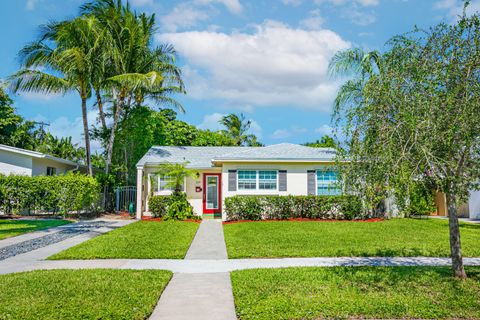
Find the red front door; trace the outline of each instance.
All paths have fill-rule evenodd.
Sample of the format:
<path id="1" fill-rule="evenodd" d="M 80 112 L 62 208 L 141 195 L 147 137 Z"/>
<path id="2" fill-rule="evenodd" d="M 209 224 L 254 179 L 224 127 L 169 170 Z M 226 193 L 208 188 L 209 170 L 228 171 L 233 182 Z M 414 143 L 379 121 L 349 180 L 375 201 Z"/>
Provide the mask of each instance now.
<path id="1" fill-rule="evenodd" d="M 203 214 L 217 214 L 221 213 L 221 206 L 222 208 L 221 199 L 221 174 L 212 173 L 208 173 L 203 175 Z"/>

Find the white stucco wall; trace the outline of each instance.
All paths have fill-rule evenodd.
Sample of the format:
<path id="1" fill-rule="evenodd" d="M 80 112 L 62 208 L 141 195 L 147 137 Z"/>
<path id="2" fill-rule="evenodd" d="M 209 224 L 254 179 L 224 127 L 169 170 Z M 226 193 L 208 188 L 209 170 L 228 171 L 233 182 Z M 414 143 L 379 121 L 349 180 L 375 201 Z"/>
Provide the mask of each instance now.
<path id="1" fill-rule="evenodd" d="M 469 203 L 469 218 L 474 219 L 480 220 L 480 191 L 472 191 L 470 192 Z"/>
<path id="2" fill-rule="evenodd" d="M 32 161 L 32 175 L 35 176 L 42 175 L 46 175 L 47 169 L 47 167 L 51 167 L 56 168 L 56 174 L 58 175 L 63 174 L 68 172 L 68 170 L 72 170 L 76 168 L 77 167 L 73 165 L 69 165 L 55 161 L 50 159 L 40 158 L 33 158 Z"/>
<path id="3" fill-rule="evenodd" d="M 32 176 L 32 157 L 3 150 L 0 150 L 0 174 L 9 175 L 13 174 L 18 175 L 25 175 Z"/>

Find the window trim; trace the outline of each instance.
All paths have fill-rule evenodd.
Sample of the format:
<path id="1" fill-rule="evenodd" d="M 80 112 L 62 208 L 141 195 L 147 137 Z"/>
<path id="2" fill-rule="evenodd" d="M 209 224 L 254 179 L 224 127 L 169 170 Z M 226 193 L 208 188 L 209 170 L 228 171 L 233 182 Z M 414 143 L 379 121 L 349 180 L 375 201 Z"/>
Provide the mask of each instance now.
<path id="1" fill-rule="evenodd" d="M 333 184 L 337 184 L 341 181 L 338 180 L 338 172 L 333 169 L 329 167 L 325 168 L 317 169 L 315 169 L 315 195 L 318 196 L 330 196 L 341 195 L 343 194 L 343 190 L 341 186 L 338 186 L 335 188 L 339 190 L 339 194 L 319 194 L 318 191 L 318 185 L 319 187 L 318 178 L 318 172 L 328 172 L 330 171 L 335 172 L 336 178 L 335 182 L 332 183 L 332 182 L 328 184 L 329 186 Z"/>
<path id="2" fill-rule="evenodd" d="M 277 169 L 237 169 L 236 184 L 237 190 L 236 192 L 240 193 L 257 192 L 264 193 L 279 192 L 279 170 Z M 261 171 L 272 171 L 276 173 L 276 188 L 274 189 L 260 189 L 260 177 L 259 172 Z M 239 174 L 242 171 L 251 171 L 255 172 L 256 177 L 255 178 L 255 189 L 243 189 L 239 187 L 239 181 L 240 183 Z"/>
<path id="3" fill-rule="evenodd" d="M 55 167 L 47 166 L 46 169 L 46 176 L 56 176 L 57 174 L 57 168 Z M 49 168 L 51 172 L 52 171 L 50 175 L 49 173 Z"/>
<path id="4" fill-rule="evenodd" d="M 152 190 L 153 188 L 152 180 L 151 178 L 152 176 L 156 176 L 157 180 L 156 183 L 158 187 L 159 185 L 159 180 L 160 176 L 165 176 L 155 173 L 149 173 L 148 176 L 148 185 L 149 193 L 153 193 L 153 195 L 168 195 L 172 194 L 174 190 L 172 189 L 157 190 Z M 186 178 L 184 178 L 184 182 L 182 186 L 183 187 L 181 191 L 184 192 L 186 192 Z"/>

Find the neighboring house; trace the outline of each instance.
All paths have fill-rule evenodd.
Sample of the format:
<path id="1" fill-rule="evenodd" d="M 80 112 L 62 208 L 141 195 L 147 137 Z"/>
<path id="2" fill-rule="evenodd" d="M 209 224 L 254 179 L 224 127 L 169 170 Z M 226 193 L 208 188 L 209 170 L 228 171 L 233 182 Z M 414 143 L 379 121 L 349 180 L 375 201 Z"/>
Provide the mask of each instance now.
<path id="1" fill-rule="evenodd" d="M 69 171 L 78 171 L 86 172 L 85 167 L 74 162 L 38 152 L 23 149 L 0 144 L 0 174 L 7 175 L 13 174 L 18 175 L 36 176 L 41 175 L 56 175 L 65 173 Z"/>
<path id="2" fill-rule="evenodd" d="M 187 167 L 197 170 L 199 174 L 196 178 L 187 178 L 184 185 L 184 190 L 197 215 L 221 217 L 224 221 L 226 217 L 222 209 L 225 198 L 236 195 L 331 195 L 340 194 L 341 190 L 336 186 L 337 176 L 333 168 L 335 156 L 335 150 L 330 148 L 313 148 L 300 145 L 286 143 L 262 147 L 184 147 L 162 146 L 152 147 L 137 165 L 137 218 L 150 215 L 148 205 L 150 195 L 167 195 L 172 192 L 164 187 L 168 178 L 155 174 L 162 163 L 188 163 Z"/>

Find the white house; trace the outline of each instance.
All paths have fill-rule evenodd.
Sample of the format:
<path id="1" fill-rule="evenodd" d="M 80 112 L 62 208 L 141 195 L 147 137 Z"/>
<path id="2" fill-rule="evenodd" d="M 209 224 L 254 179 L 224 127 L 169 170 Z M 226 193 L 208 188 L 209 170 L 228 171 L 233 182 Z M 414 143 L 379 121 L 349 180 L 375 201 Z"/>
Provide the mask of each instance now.
<path id="1" fill-rule="evenodd" d="M 38 152 L 22 149 L 0 144 L 0 174 L 7 175 L 11 174 L 32 176 L 45 175 L 56 175 L 65 173 L 69 171 L 73 171 L 78 170 L 85 171 L 83 167 L 74 162 Z"/>
<path id="2" fill-rule="evenodd" d="M 194 169 L 200 174 L 194 178 L 187 178 L 184 184 L 184 190 L 196 214 L 200 216 L 210 216 L 226 218 L 223 208 L 224 198 L 236 195 L 332 195 L 341 193 L 337 186 L 337 175 L 334 169 L 336 150 L 328 148 L 315 148 L 294 144 L 284 143 L 262 147 L 191 147 L 153 146 L 137 164 L 137 219 L 150 215 L 148 204 L 150 195 L 169 195 L 172 191 L 164 187 L 168 178 L 156 174 L 160 165 L 164 163 L 188 163 L 187 167 Z M 472 191 L 470 196 L 469 203 L 461 206 L 459 212 L 464 217 L 469 217 L 473 219 L 480 219 L 480 192 Z M 436 197 L 437 215 L 446 215 L 446 204 L 444 195 L 438 193 Z"/>
<path id="3" fill-rule="evenodd" d="M 336 186 L 336 174 L 333 169 L 335 154 L 335 150 L 328 148 L 315 148 L 286 143 L 261 147 L 180 147 L 164 146 L 152 147 L 137 165 L 137 218 L 150 215 L 148 205 L 149 195 L 167 195 L 172 191 L 165 189 L 165 178 L 155 173 L 162 163 L 188 163 L 187 167 L 197 170 L 200 174 L 195 178 L 187 178 L 184 185 L 184 189 L 196 215 L 221 217 L 224 221 L 226 217 L 222 209 L 225 198 L 235 195 L 278 195 L 339 194 L 340 190 Z"/>

